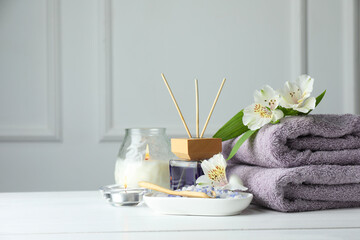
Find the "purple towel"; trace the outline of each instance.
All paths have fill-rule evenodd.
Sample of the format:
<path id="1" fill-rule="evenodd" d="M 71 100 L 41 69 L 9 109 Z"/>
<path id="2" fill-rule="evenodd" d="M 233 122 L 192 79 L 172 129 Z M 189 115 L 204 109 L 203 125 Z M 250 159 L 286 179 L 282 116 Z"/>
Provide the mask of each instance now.
<path id="1" fill-rule="evenodd" d="M 231 160 L 228 167 L 228 174 L 236 174 L 243 180 L 244 184 L 254 196 L 253 203 L 283 212 L 290 212 L 307 211 L 336 208 L 360 207 L 360 166 L 315 165 L 291 168 L 265 168 L 261 167 L 231 164 Z"/>
<path id="2" fill-rule="evenodd" d="M 267 167 L 292 167 L 308 165 L 334 164 L 337 165 L 360 165 L 360 116 L 348 114 L 344 115 L 311 115 L 298 117 L 289 117 L 283 118 L 279 124 L 268 124 L 261 128 L 258 133 L 247 140 L 240 148 L 234 157 L 232 158 L 235 162 Z M 223 155 L 227 157 L 238 138 L 223 142 Z"/>

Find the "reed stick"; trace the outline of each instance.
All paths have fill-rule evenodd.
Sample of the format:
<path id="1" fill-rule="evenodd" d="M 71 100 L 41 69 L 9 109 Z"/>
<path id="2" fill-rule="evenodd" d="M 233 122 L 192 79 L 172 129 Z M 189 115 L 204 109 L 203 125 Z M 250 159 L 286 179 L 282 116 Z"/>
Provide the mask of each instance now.
<path id="1" fill-rule="evenodd" d="M 201 133 L 200 138 L 204 137 L 203 136 L 209 121 L 216 104 L 223 87 L 223 86 L 225 83 L 226 79 L 224 78 L 219 89 L 213 104 L 207 119 L 205 123 L 204 127 Z"/>
<path id="2" fill-rule="evenodd" d="M 198 85 L 198 81 L 199 80 L 195 79 L 195 87 L 196 103 L 196 137 L 199 138 L 199 96 Z"/>
<path id="3" fill-rule="evenodd" d="M 163 73 L 161 73 L 161 75 L 170 94 L 177 110 L 179 114 L 185 128 L 190 139 L 191 138 L 192 138 L 191 134 L 186 123 L 184 118 L 178 105 L 176 100 L 168 83 Z"/>

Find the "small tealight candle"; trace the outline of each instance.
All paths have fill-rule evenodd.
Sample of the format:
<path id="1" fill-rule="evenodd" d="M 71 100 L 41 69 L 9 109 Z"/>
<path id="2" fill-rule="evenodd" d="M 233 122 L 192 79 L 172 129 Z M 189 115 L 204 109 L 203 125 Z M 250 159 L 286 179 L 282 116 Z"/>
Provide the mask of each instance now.
<path id="1" fill-rule="evenodd" d="M 105 186 L 100 188 L 104 196 L 109 202 L 111 205 L 116 206 L 135 206 L 142 202 L 143 196 L 144 194 L 148 192 L 148 190 L 144 188 L 127 188 L 117 185 L 108 185 L 110 186 Z"/>

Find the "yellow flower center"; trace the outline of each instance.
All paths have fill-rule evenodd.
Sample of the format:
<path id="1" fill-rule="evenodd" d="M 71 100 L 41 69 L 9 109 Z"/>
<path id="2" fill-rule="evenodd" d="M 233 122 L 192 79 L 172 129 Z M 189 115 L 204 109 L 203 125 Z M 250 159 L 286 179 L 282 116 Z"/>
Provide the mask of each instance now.
<path id="1" fill-rule="evenodd" d="M 215 182 L 219 182 L 223 180 L 225 177 L 225 168 L 221 166 L 216 166 L 215 168 L 210 170 L 207 174 L 208 174 L 208 178 L 213 181 Z"/>
<path id="2" fill-rule="evenodd" d="M 254 108 L 254 112 L 257 113 L 259 113 L 261 118 L 271 118 L 272 116 L 272 114 L 270 110 L 265 107 L 264 107 L 259 104 L 255 104 Z"/>

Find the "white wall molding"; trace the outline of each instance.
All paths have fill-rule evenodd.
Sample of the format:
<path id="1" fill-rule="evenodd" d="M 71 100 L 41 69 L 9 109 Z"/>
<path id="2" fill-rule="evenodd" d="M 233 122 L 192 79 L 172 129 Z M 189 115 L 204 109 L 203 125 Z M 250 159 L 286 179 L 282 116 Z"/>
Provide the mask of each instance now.
<path id="1" fill-rule="evenodd" d="M 45 1 L 46 7 L 46 20 L 47 24 L 46 33 L 46 40 L 47 44 L 46 48 L 47 56 L 47 66 L 46 70 L 47 82 L 47 124 L 44 126 L 18 126 L 10 127 L 6 126 L 0 127 L 0 141 L 57 141 L 61 140 L 61 106 L 60 99 L 61 95 L 60 76 L 60 48 L 59 50 L 60 38 L 59 32 L 60 26 L 59 15 L 60 9 L 59 4 L 59 0 L 50 0 Z"/>
<path id="2" fill-rule="evenodd" d="M 50 139 L 43 139 L 46 140 L 61 140 L 62 126 L 61 103 L 61 69 L 60 32 L 60 4 L 59 0 L 52 0 L 47 2 L 47 19 L 48 17 L 47 26 L 47 50 L 48 66 L 47 70 L 48 84 L 48 128 L 51 133 L 50 135 Z"/>
<path id="3" fill-rule="evenodd" d="M 302 74 L 306 74 L 308 70 L 308 65 L 307 67 L 308 62 L 307 35 L 307 0 L 293 0 L 291 7 L 291 32 L 292 30 L 291 39 L 291 59 L 292 63 L 291 74 L 291 78 L 288 80 L 295 80 L 296 77 Z"/>
<path id="4" fill-rule="evenodd" d="M 113 72 L 112 71 L 113 66 L 112 65 L 112 21 L 111 0 L 98 0 L 99 6 L 99 22 L 98 26 L 99 44 L 99 82 L 100 100 L 99 98 L 100 106 L 100 141 L 111 141 L 119 140 L 120 136 L 118 130 L 114 128 L 113 114 L 112 77 Z"/>
<path id="5" fill-rule="evenodd" d="M 344 113 L 360 114 L 360 106 L 359 102 L 360 100 L 358 92 L 360 91 L 359 76 L 359 46 L 360 42 L 359 33 L 359 4 L 358 0 L 348 0 L 342 1 L 343 7 L 343 46 L 342 44 L 343 52 L 343 70 L 342 68 L 343 76 L 343 109 Z"/>
<path id="6" fill-rule="evenodd" d="M 112 40 L 112 0 L 99 0 L 99 27 L 99 64 L 100 114 L 100 141 L 120 141 L 123 137 L 124 129 L 115 125 L 113 118 L 113 91 L 112 93 L 113 80 L 112 76 L 113 72 L 112 53 L 113 49 Z M 293 0 L 291 6 L 291 27 L 292 31 L 291 38 L 291 47 L 290 51 L 291 57 L 292 65 L 290 80 L 294 79 L 301 74 L 307 73 L 307 64 L 308 60 L 307 47 L 307 0 Z M 178 131 L 169 131 L 168 135 L 175 136 L 184 137 L 184 133 L 182 129 Z M 217 129 L 208 129 L 208 132 L 216 132 Z"/>
<path id="7" fill-rule="evenodd" d="M 125 132 L 123 127 L 116 126 L 113 119 L 114 104 L 113 103 L 113 93 L 112 89 L 113 85 L 113 65 L 112 56 L 113 52 L 112 37 L 112 0 L 98 0 L 99 8 L 99 24 L 98 28 L 99 40 L 99 60 L 98 64 L 99 68 L 99 92 L 100 100 L 99 98 L 100 106 L 100 142 L 115 141 L 122 141 Z M 186 137 L 182 128 L 178 130 L 170 130 L 167 134 L 173 137 Z M 210 127 L 207 132 L 216 132 L 217 129 L 213 129 Z M 177 129 L 174 124 L 173 129 Z"/>

